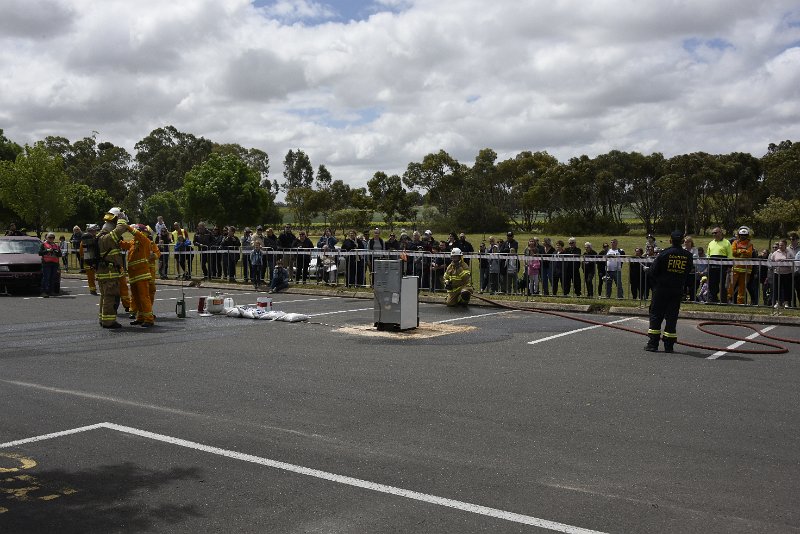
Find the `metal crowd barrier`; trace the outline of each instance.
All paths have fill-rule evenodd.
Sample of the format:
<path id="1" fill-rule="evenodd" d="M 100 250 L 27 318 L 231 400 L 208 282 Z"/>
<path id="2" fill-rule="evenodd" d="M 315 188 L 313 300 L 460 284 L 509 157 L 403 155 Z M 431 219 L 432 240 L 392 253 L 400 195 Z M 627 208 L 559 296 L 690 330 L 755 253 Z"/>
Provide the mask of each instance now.
<path id="1" fill-rule="evenodd" d="M 646 271 L 655 258 L 627 256 L 515 255 L 503 253 L 471 253 L 464 255 L 472 275 L 472 285 L 477 291 L 518 296 L 527 298 L 543 296 L 587 296 L 591 298 L 613 298 L 639 301 L 643 307 L 652 295 Z M 450 260 L 450 254 L 407 250 L 373 251 L 365 249 L 325 251 L 319 248 L 279 250 L 262 248 L 261 279 L 267 285 L 271 280 L 276 260 L 281 257 L 293 284 L 320 284 L 367 288 L 372 286 L 372 262 L 376 259 L 394 258 L 404 260 L 406 276 L 419 276 L 421 291 L 444 292 L 443 274 Z M 719 303 L 737 304 L 737 294 L 729 295 L 734 267 L 749 269 L 743 297 L 745 305 L 773 306 L 785 302 L 796 308 L 800 297 L 800 260 L 788 260 L 780 262 L 757 258 L 742 260 L 707 258 L 694 259 L 695 270 L 692 283 L 685 288 L 685 300 L 696 302 L 713 301 L 715 293 Z M 249 264 L 251 249 L 194 248 L 177 252 L 171 243 L 163 249 L 157 273 L 161 279 L 204 278 L 243 282 L 252 280 L 253 266 Z M 709 288 L 708 294 L 701 293 L 704 275 L 709 283 L 718 281 L 719 289 Z M 74 249 L 69 254 L 68 269 L 80 269 Z M 534 279 L 528 275 L 528 262 L 539 261 L 539 268 Z M 609 261 L 618 263 L 619 269 L 611 273 L 606 268 Z M 586 265 L 594 265 L 593 274 L 586 275 Z"/>

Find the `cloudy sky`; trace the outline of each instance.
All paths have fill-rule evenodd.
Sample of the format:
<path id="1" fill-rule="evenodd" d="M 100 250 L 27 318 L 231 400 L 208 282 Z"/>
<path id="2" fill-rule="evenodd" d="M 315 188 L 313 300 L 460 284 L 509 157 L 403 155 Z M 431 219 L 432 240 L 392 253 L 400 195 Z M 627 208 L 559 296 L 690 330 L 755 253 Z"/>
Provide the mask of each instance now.
<path id="1" fill-rule="evenodd" d="M 770 141 L 800 140 L 800 6 L 796 0 L 73 0 L 0 0 L 0 126 L 8 137 L 22 145 L 56 134 L 74 141 L 90 134 L 133 150 L 133 145 L 155 128 L 167 125 L 219 142 L 233 142 L 269 152 L 273 178 L 280 178 L 283 157 L 290 148 L 304 149 L 314 165 L 325 164 L 335 177 L 355 186 L 364 185 L 375 171 L 401 174 L 409 163 L 441 148 L 468 165 L 482 147 L 494 148 L 503 160 L 523 150 L 546 150 L 562 161 L 583 154 L 592 156 L 614 149 L 671 155 L 696 151 L 719 153 L 745 151 L 761 157 Z"/>

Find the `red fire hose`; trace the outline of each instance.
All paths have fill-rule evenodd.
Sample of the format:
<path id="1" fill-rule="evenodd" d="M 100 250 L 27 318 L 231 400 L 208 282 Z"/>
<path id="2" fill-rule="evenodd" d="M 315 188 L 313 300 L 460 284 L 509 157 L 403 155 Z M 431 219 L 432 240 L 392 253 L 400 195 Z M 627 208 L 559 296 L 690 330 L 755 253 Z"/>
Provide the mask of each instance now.
<path id="1" fill-rule="evenodd" d="M 757 333 L 762 337 L 776 341 L 794 344 L 800 344 L 800 339 L 785 338 L 769 335 L 748 324 L 742 323 L 722 321 L 705 321 L 697 325 L 698 330 L 707 334 L 743 342 L 769 347 L 768 349 L 747 349 L 719 347 L 678 341 L 678 345 L 716 352 L 722 351 L 728 353 L 751 354 L 783 354 L 789 352 L 788 348 L 779 344 L 761 340 L 749 339 L 733 335 L 710 331 L 705 327 L 714 326 L 730 326 L 749 329 Z M 564 313 L 536 308 L 525 308 L 513 306 L 474 295 L 471 297 L 498 308 L 535 313 L 560 317 L 588 324 L 606 327 L 641 335 L 648 336 L 645 332 L 640 331 L 615 324 L 604 323 Z"/>

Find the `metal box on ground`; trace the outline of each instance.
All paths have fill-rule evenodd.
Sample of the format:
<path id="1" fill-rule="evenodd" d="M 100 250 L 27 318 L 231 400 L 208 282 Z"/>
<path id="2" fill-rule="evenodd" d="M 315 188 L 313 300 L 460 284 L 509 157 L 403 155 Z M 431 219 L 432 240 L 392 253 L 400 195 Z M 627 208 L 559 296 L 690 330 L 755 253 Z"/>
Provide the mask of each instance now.
<path id="1" fill-rule="evenodd" d="M 403 260 L 375 260 L 373 273 L 374 291 L 374 325 L 380 330 L 403 330 L 415 328 L 419 325 L 418 308 L 418 278 L 414 276 L 403 276 Z"/>

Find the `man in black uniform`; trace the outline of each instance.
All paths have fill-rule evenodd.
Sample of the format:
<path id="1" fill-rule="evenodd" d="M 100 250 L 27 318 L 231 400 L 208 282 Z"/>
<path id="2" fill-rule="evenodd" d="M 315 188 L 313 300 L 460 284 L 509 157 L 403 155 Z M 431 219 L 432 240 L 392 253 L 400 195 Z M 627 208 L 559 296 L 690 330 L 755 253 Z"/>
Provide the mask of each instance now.
<path id="1" fill-rule="evenodd" d="M 653 295 L 650 307 L 650 314 L 648 335 L 649 339 L 644 349 L 655 353 L 658 349 L 659 339 L 662 334 L 661 327 L 662 321 L 665 321 L 663 333 L 664 351 L 672 354 L 674 345 L 677 340 L 676 325 L 684 287 L 693 269 L 693 262 L 692 253 L 682 248 L 683 233 L 677 230 L 671 234 L 671 246 L 659 254 L 649 270 L 649 274 L 653 288 Z"/>

